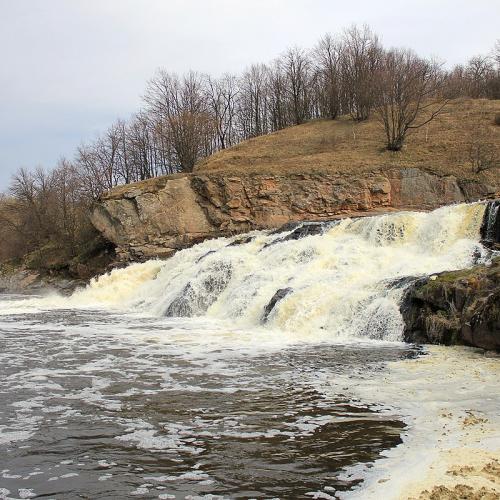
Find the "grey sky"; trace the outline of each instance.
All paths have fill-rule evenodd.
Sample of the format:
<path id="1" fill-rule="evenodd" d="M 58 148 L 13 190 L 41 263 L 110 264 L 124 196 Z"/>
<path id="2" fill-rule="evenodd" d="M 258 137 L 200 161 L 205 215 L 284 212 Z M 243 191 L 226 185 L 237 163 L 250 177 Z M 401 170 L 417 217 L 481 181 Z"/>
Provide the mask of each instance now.
<path id="1" fill-rule="evenodd" d="M 240 71 L 253 62 L 267 62 L 291 45 L 311 47 L 324 32 L 337 32 L 353 23 L 368 23 L 381 37 L 386 46 L 408 46 L 425 56 L 435 56 L 451 65 L 476 54 L 489 52 L 500 33 L 500 0 L 354 0 L 0 0 L 0 189 L 5 188 L 11 173 L 19 167 L 52 166 L 62 154 L 71 157 L 76 147 L 83 141 L 90 140 L 119 117 L 126 118 L 139 107 L 146 82 L 160 66 L 180 73 L 190 68 L 215 74 Z"/>

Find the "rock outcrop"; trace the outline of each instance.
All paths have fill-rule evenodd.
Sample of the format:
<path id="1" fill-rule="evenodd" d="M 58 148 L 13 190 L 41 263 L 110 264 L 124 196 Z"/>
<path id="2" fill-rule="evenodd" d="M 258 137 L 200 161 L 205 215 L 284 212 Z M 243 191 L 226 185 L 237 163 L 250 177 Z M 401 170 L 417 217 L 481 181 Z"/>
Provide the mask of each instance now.
<path id="1" fill-rule="evenodd" d="M 76 288 L 85 286 L 86 282 L 83 280 L 71 279 L 67 279 L 59 277 L 55 277 L 43 276 L 38 272 L 26 269 L 19 269 L 17 270 L 0 268 L 0 293 L 13 294 L 22 294 L 45 293 L 48 291 L 56 291 L 63 294 L 71 294 Z"/>
<path id="2" fill-rule="evenodd" d="M 402 209 L 432 209 L 445 204 L 495 197 L 500 192 L 500 184 L 492 186 L 476 181 L 459 180 L 453 176 L 443 176 L 416 168 L 396 168 L 384 170 L 380 169 L 358 175 L 329 172 L 307 172 L 303 173 L 227 175 L 219 172 L 184 174 L 154 179 L 118 188 L 103 195 L 93 212 L 92 222 L 105 237 L 116 245 L 118 258 L 123 261 L 140 260 L 155 257 L 166 257 L 181 249 L 208 238 L 235 234 L 257 229 L 277 228 L 288 222 L 317 221 Z"/>
<path id="3" fill-rule="evenodd" d="M 479 265 L 471 269 L 444 273 L 431 277 L 418 280 L 408 289 L 401 309 L 405 323 L 404 339 L 409 342 L 452 345 L 459 344 L 500 351 L 500 257 L 495 257 L 489 265 Z"/>

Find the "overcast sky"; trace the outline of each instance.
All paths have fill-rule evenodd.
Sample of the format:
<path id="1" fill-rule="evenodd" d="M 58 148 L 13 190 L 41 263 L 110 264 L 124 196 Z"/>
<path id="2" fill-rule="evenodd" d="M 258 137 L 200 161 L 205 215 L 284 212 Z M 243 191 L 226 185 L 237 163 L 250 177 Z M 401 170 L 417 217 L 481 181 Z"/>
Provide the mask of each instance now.
<path id="1" fill-rule="evenodd" d="M 489 52 L 500 33 L 500 0 L 355 0 L 0 0 L 0 189 L 4 189 L 12 172 L 19 167 L 51 166 L 63 155 L 71 157 L 79 144 L 93 138 L 119 117 L 126 118 L 139 108 L 146 81 L 161 67 L 181 73 L 189 69 L 212 73 L 239 72 L 253 62 L 267 62 L 291 45 L 311 46 L 326 32 L 334 33 L 353 23 L 368 23 L 381 38 L 385 46 L 407 46 L 426 56 L 436 56 L 450 64 L 461 62 L 476 54 Z"/>

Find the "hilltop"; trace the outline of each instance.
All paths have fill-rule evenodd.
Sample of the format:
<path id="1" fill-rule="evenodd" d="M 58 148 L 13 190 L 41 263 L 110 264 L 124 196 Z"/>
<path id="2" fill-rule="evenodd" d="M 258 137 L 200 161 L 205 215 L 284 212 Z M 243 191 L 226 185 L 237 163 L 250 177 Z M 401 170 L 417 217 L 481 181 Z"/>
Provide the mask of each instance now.
<path id="1" fill-rule="evenodd" d="M 384 147 L 385 139 L 383 130 L 375 117 L 363 122 L 356 122 L 346 115 L 336 120 L 314 120 L 301 125 L 287 128 L 274 133 L 245 141 L 229 149 L 223 150 L 200 162 L 195 168 L 195 173 L 222 172 L 237 174 L 254 172 L 281 173 L 303 171 L 314 171 L 348 173 L 359 173 L 379 168 L 392 168 L 397 167 L 429 169 L 443 175 L 454 175 L 460 178 L 476 177 L 470 165 L 468 149 L 472 141 L 500 145 L 500 126 L 494 124 L 495 115 L 500 112 L 500 101 L 483 99 L 459 99 L 450 101 L 443 113 L 427 125 L 410 133 L 402 152 L 387 151 Z M 499 172 L 489 172 L 484 174 L 487 178 L 497 176 Z"/>

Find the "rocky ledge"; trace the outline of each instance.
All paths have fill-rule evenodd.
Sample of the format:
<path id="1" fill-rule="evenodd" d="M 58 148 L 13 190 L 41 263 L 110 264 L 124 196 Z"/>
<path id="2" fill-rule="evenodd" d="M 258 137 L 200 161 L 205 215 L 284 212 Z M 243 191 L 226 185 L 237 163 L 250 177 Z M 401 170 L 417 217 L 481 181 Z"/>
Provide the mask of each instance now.
<path id="1" fill-rule="evenodd" d="M 458 179 L 453 176 L 444 176 L 418 168 L 394 168 L 390 169 L 375 169 L 358 175 L 316 171 L 301 173 L 228 175 L 220 172 L 183 174 L 154 179 L 114 189 L 103 196 L 93 210 L 92 223 L 107 239 L 116 245 L 118 258 L 122 261 L 134 261 L 157 257 L 168 257 L 176 251 L 208 238 L 232 235 L 258 229 L 276 228 L 290 222 L 330 220 L 339 217 L 365 215 L 403 209 L 428 210 L 447 204 L 495 197 L 500 194 L 500 182 L 492 186 L 479 180 Z"/>
<path id="2" fill-rule="evenodd" d="M 80 279 L 73 279 L 63 278 L 59 276 L 43 276 L 38 272 L 26 269 L 7 270 L 0 268 L 0 293 L 5 294 L 28 294 L 47 293 L 52 291 L 67 295 L 73 292 L 76 288 L 85 286 L 87 281 Z"/>
<path id="3" fill-rule="evenodd" d="M 405 323 L 404 339 L 408 342 L 453 345 L 465 345 L 500 351 L 500 257 L 496 257 L 486 265 L 479 265 L 470 269 L 443 273 L 416 281 L 407 291 L 401 309 Z"/>

